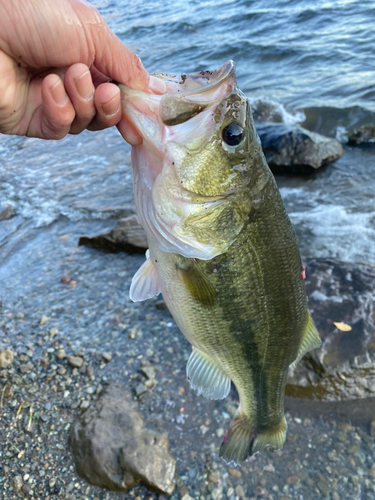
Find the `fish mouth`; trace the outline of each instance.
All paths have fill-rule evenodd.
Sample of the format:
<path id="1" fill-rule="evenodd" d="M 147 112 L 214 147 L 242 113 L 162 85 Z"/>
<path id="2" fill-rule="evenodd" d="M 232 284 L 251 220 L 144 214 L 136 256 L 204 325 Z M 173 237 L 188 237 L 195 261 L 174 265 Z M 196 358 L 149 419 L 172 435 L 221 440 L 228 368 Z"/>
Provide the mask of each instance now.
<path id="1" fill-rule="evenodd" d="M 190 122 L 190 118 L 200 114 L 201 123 L 200 130 L 200 136 L 202 140 L 213 132 L 215 125 L 212 112 L 204 113 L 207 108 L 216 107 L 234 91 L 237 87 L 234 63 L 230 60 L 224 63 L 222 67 L 215 71 L 201 71 L 187 75 L 183 74 L 178 77 L 164 74 L 155 75 L 166 83 L 166 93 L 162 95 L 150 94 L 140 90 L 130 89 L 119 83 L 122 96 L 123 113 L 142 137 L 147 146 L 155 156 L 161 158 L 159 147 L 165 140 L 169 132 L 164 128 L 184 123 L 186 132 L 183 142 L 185 143 L 197 135 L 197 122 Z"/>

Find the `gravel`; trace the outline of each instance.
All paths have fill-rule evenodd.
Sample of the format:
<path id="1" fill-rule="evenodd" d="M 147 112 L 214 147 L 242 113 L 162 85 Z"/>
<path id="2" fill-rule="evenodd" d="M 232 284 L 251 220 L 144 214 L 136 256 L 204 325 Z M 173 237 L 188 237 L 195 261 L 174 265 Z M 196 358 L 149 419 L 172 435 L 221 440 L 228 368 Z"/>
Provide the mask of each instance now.
<path id="1" fill-rule="evenodd" d="M 375 500 L 375 422 L 349 420 L 338 406 L 335 411 L 309 415 L 303 404 L 287 412 L 288 436 L 283 451 L 260 453 L 241 465 L 227 464 L 217 457 L 221 439 L 239 402 L 234 389 L 225 401 L 209 401 L 190 390 L 184 371 L 191 348 L 179 332 L 167 310 L 161 306 L 160 297 L 143 303 L 131 303 L 127 295 L 131 277 L 145 258 L 138 255 L 104 253 L 76 245 L 80 234 L 88 234 L 91 230 L 82 223 L 75 225 L 61 219 L 51 226 L 35 231 L 22 250 L 21 260 L 15 252 L 0 268 L 0 278 L 2 282 L 0 318 L 0 353 L 10 349 L 15 357 L 8 367 L 0 369 L 0 497 L 9 500 L 21 498 L 110 500 L 123 498 L 158 499 L 157 495 L 140 486 L 124 494 L 100 489 L 88 484 L 77 476 L 67 442 L 70 427 L 84 411 L 92 405 L 105 385 L 112 382 L 126 384 L 148 426 L 159 432 L 168 432 L 171 453 L 177 460 L 177 485 L 171 500 L 257 499 L 261 498 L 278 500 L 355 499 Z M 63 275 L 73 276 L 76 286 L 61 282 Z M 33 262 L 33 272 L 28 271 L 29 262 Z"/>

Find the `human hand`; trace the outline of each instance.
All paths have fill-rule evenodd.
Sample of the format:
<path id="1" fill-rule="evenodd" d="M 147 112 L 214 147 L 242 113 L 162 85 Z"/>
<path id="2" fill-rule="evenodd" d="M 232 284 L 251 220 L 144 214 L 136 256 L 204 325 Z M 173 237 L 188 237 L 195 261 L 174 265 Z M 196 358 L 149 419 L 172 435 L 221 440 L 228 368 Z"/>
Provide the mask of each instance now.
<path id="1" fill-rule="evenodd" d="M 86 129 L 97 130 L 116 125 L 125 139 L 132 144 L 139 144 L 143 141 L 122 113 L 120 91 L 116 85 L 108 82 L 112 79 L 131 88 L 140 89 L 160 94 L 165 91 L 165 83 L 154 77 L 150 77 L 137 56 L 126 48 L 109 28 L 96 9 L 84 0 L 0 0 L 0 133 L 19 135 L 49 139 L 61 139 L 69 133 L 77 134 Z"/>

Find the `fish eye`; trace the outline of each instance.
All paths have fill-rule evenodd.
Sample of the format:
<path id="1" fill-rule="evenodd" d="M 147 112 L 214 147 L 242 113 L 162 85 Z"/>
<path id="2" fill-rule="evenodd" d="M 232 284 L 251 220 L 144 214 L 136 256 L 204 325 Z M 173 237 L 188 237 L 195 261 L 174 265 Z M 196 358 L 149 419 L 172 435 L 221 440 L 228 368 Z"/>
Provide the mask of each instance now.
<path id="1" fill-rule="evenodd" d="M 223 139 L 227 145 L 232 146 L 236 146 L 240 144 L 244 136 L 244 131 L 243 127 L 236 122 L 232 122 L 223 129 L 222 134 Z"/>

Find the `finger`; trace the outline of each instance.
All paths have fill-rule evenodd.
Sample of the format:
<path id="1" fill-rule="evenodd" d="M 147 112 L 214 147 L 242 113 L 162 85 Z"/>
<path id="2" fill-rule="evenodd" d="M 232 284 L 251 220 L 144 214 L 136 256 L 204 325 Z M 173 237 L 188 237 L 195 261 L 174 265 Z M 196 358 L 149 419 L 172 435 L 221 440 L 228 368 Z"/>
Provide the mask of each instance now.
<path id="1" fill-rule="evenodd" d="M 97 69 L 114 80 L 127 86 L 134 89 L 148 90 L 159 95 L 165 93 L 166 89 L 165 83 L 161 80 L 150 76 L 144 67 L 139 57 L 128 49 L 106 25 L 104 25 L 105 29 L 101 29 L 100 36 L 93 36 L 96 56 L 94 64 Z"/>
<path id="2" fill-rule="evenodd" d="M 110 83 L 102 83 L 95 91 L 94 99 L 96 111 L 96 115 L 93 120 L 87 128 L 90 130 L 99 130 L 116 125 L 118 124 L 122 117 L 121 104 L 120 90 L 117 86 Z"/>
<path id="3" fill-rule="evenodd" d="M 35 137 L 40 137 L 46 139 L 60 139 L 66 136 L 70 130 L 71 125 L 75 117 L 75 112 L 72 104 L 65 90 L 62 79 L 57 74 L 50 74 L 45 77 L 42 83 L 41 93 L 42 99 L 42 105 L 39 109 L 39 112 L 34 116 L 27 135 L 31 135 Z"/>
<path id="4" fill-rule="evenodd" d="M 71 66 L 67 71 L 64 78 L 64 82 L 65 88 L 75 111 L 75 118 L 71 126 L 70 131 L 71 134 L 77 134 L 85 130 L 94 117 L 96 113 L 94 98 L 95 89 L 92 80 L 91 73 L 88 67 L 80 62 Z"/>
<path id="5" fill-rule="evenodd" d="M 117 127 L 120 133 L 123 137 L 130 145 L 135 146 L 141 145 L 143 141 L 142 137 L 135 129 L 132 124 L 128 120 L 124 114 L 121 120 L 117 125 Z"/>

